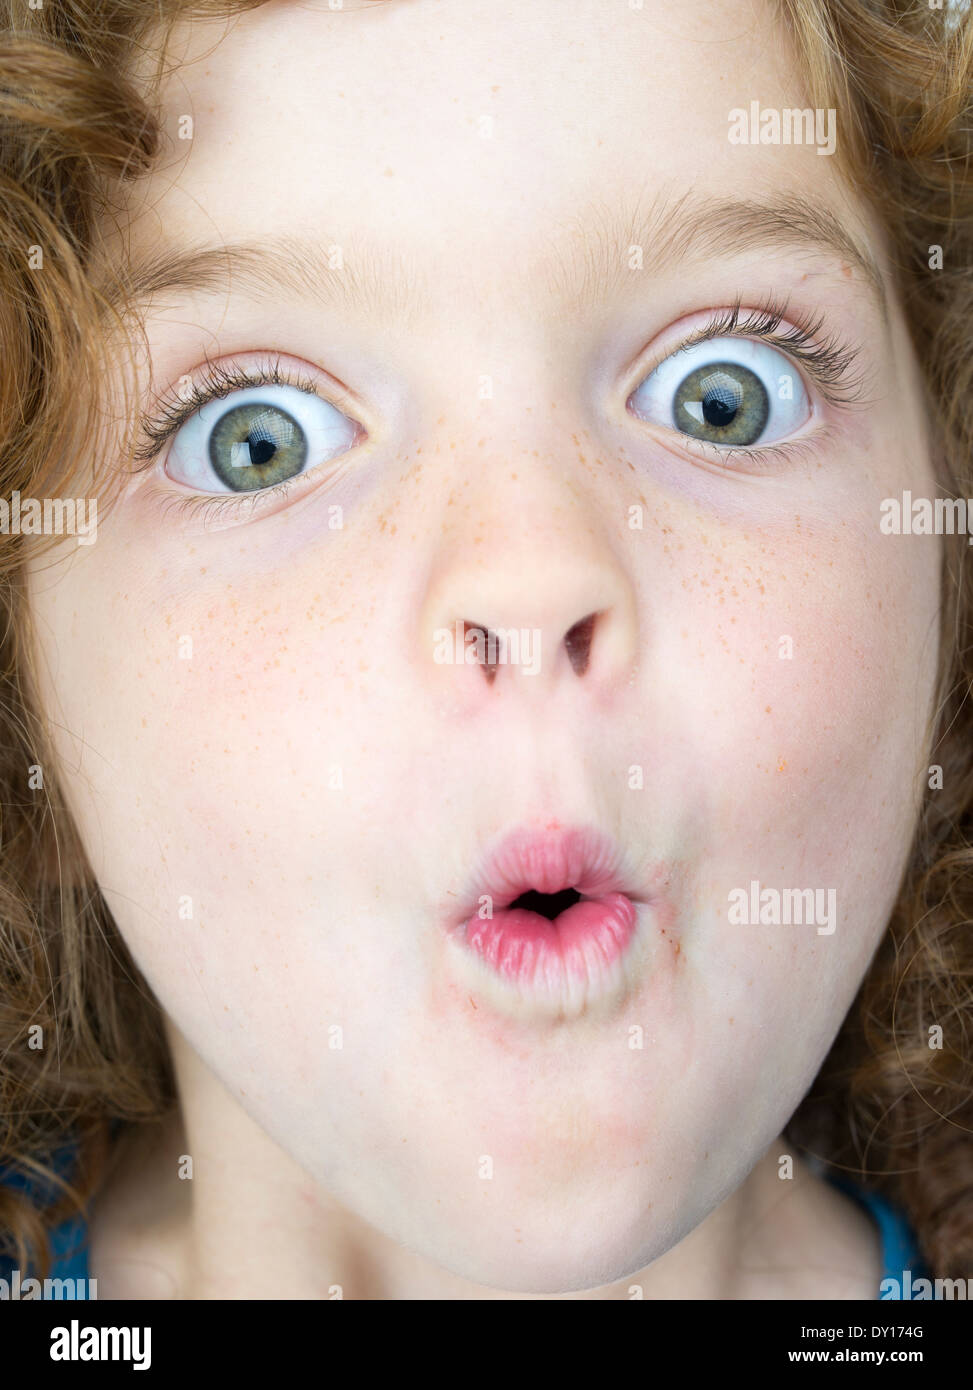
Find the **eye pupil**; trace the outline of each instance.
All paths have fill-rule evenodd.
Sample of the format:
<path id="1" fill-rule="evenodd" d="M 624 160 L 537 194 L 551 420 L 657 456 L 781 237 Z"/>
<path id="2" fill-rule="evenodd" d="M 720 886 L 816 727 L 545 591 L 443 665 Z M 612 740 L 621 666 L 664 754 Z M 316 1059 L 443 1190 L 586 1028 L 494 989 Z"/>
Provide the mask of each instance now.
<path id="1" fill-rule="evenodd" d="M 255 439 L 248 437 L 251 462 L 255 465 L 262 465 L 267 463 L 272 457 L 276 451 L 276 445 L 268 439 Z"/>
<path id="2" fill-rule="evenodd" d="M 733 421 L 741 404 L 743 392 L 738 382 L 724 373 L 716 372 L 707 377 L 700 383 L 702 412 L 707 423 L 713 426 L 724 427 Z"/>

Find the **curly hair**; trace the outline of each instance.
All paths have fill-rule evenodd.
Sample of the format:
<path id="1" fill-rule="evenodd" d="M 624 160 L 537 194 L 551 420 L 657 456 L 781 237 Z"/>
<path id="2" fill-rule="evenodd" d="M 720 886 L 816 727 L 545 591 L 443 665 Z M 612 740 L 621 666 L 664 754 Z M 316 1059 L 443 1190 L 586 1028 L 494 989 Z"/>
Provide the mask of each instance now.
<path id="1" fill-rule="evenodd" d="M 22 537 L 5 536 L 0 555 L 0 1168 L 22 1184 L 0 1183 L 0 1249 L 46 1276 L 54 1225 L 87 1205 L 105 1175 L 117 1127 L 162 1117 L 178 1101 L 159 1007 L 112 920 L 68 811 L 31 671 Z M 65 0 L 33 11 L 19 0 L 0 0 L 0 494 L 45 495 L 45 480 L 63 486 L 67 459 L 91 458 L 91 436 L 105 425 L 99 389 L 109 367 L 108 328 L 121 312 L 100 295 L 92 269 L 97 226 L 127 182 L 148 170 L 165 145 L 152 81 L 136 84 L 125 75 L 148 56 L 163 75 L 168 33 L 180 17 L 233 17 L 263 0 Z M 879 1189 L 904 1208 L 935 1277 L 965 1277 L 973 1271 L 973 713 L 973 590 L 964 536 L 946 536 L 944 546 L 939 685 L 929 756 L 942 770 L 917 808 L 914 844 L 888 928 L 819 1075 L 785 1133 L 802 1151 Z M 886 231 L 895 283 L 923 372 L 940 484 L 947 496 L 973 497 L 973 20 L 966 5 L 937 7 L 898 0 L 775 0 L 801 61 L 812 105 L 841 111 L 845 136 L 836 158 L 846 179 L 874 209 Z M 78 1162 L 70 1178 L 60 1173 L 55 1157 L 69 1137 L 77 1143 Z"/>

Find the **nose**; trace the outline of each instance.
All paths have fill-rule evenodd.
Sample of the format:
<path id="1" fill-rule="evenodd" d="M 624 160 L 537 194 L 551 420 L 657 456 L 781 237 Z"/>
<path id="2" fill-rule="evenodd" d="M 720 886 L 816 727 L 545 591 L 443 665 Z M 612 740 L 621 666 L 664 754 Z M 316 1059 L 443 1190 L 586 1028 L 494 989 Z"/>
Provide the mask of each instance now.
<path id="1" fill-rule="evenodd" d="M 546 463 L 533 458 L 510 473 L 509 463 L 492 471 L 492 483 L 482 482 L 466 491 L 466 506 L 449 509 L 460 518 L 445 525 L 432 563 L 419 617 L 419 647 L 427 678 L 439 688 L 473 701 L 511 697 L 523 698 L 557 689 L 596 694 L 601 701 L 630 688 L 639 655 L 636 593 L 620 540 L 611 533 L 609 504 L 589 494 L 549 456 Z"/>

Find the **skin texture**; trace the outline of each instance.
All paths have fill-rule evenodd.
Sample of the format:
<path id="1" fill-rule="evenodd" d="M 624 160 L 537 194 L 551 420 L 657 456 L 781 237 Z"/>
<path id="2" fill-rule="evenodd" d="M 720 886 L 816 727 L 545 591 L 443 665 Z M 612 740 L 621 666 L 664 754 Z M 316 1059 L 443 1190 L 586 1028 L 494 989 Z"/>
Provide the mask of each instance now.
<path id="1" fill-rule="evenodd" d="M 386 287 L 355 308 L 286 291 L 161 293 L 147 307 L 146 409 L 209 358 L 284 356 L 326 389 L 333 377 L 368 438 L 284 499 L 210 520 L 176 507 L 190 492 L 156 465 L 129 479 L 90 547 L 63 546 L 30 579 L 42 689 L 83 843 L 120 928 L 170 1021 L 183 1115 L 121 1159 L 96 1213 L 92 1264 L 103 1293 L 324 1297 L 475 1297 L 583 1294 L 592 1297 L 877 1296 L 877 1252 L 869 1223 L 798 1164 L 792 1181 L 779 1180 L 780 1134 L 824 1059 L 886 925 L 911 840 L 936 663 L 937 545 L 879 533 L 880 499 L 934 488 L 916 367 L 897 307 L 883 320 L 855 264 L 810 248 L 694 249 L 656 267 L 661 233 L 629 270 L 627 232 L 606 237 L 619 273 L 607 289 L 583 274 L 589 227 L 686 193 L 751 198 L 796 191 L 831 209 L 882 264 L 881 232 L 814 147 L 730 145 L 727 113 L 758 96 L 763 107 L 804 106 L 800 79 L 768 4 L 592 5 L 569 0 L 419 0 L 378 7 L 270 4 L 234 21 L 177 28 L 163 100 L 173 152 L 130 194 L 125 243 L 131 251 L 287 233 L 341 248 L 348 279 L 381 262 Z M 620 842 L 634 878 L 666 880 L 665 911 L 647 919 L 643 965 L 622 1003 L 559 1025 L 477 998 L 447 948 L 441 920 L 482 850 L 516 826 L 594 825 Z M 805 374 L 814 414 L 796 446 L 758 468 L 728 467 L 669 427 L 637 420 L 624 403 L 652 366 L 714 312 L 777 298 L 859 350 L 860 403 L 833 407 Z M 460 619 L 541 631 L 544 659 L 538 674 L 436 663 L 431 633 Z M 728 893 L 760 884 L 837 890 L 838 926 L 730 924 Z M 564 634 L 592 611 L 600 613 L 584 677 L 565 660 Z M 194 1159 L 192 1182 L 177 1179 L 179 1154 Z M 183 114 L 194 115 L 193 139 L 175 138 Z M 387 285 L 396 266 L 413 293 Z"/>

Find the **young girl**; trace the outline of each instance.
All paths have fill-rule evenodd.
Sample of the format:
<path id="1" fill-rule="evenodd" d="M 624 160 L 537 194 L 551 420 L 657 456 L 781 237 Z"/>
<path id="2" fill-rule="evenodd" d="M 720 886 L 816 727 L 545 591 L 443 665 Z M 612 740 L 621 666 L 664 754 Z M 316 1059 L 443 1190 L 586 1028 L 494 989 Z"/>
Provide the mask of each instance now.
<path id="1" fill-rule="evenodd" d="M 0 1221 L 8 1274 L 91 1278 L 100 1298 L 910 1298 L 973 1275 L 972 611 L 965 501 L 973 496 L 973 25 L 963 7 L 838 0 L 396 0 L 212 4 L 8 0 L 0 49 L 0 458 L 3 470 L 3 765 L 0 918 Z"/>

